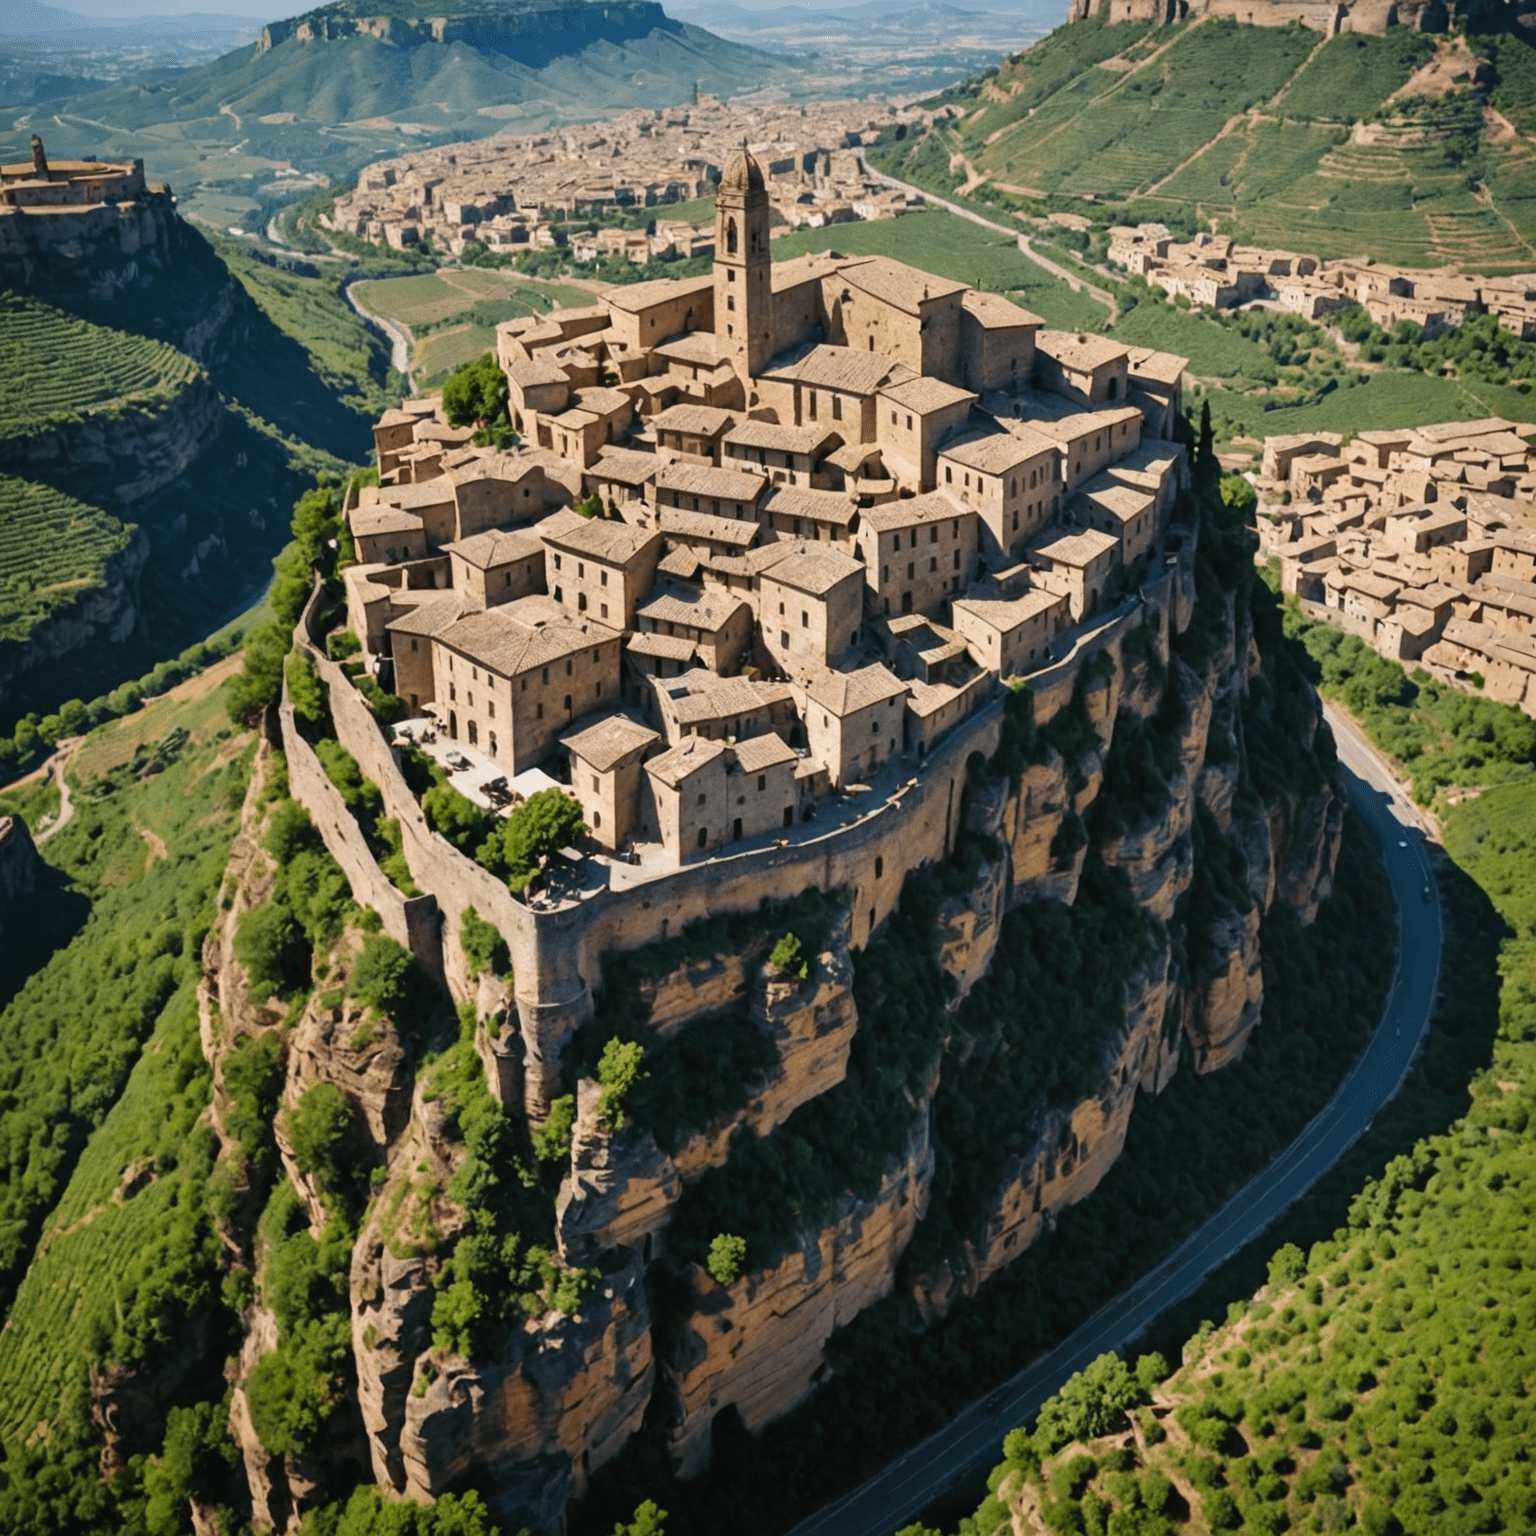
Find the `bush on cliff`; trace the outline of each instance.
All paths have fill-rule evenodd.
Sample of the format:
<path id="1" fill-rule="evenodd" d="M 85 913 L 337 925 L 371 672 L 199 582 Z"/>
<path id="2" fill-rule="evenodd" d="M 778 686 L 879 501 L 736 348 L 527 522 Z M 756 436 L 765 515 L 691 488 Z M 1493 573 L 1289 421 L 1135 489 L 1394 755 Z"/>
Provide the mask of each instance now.
<path id="1" fill-rule="evenodd" d="M 744 1271 L 747 1257 L 747 1245 L 745 1239 L 730 1233 L 719 1233 L 711 1242 L 705 1267 L 710 1276 L 720 1285 L 728 1286 L 734 1283 Z"/>
<path id="2" fill-rule="evenodd" d="M 597 1069 L 597 1079 L 601 1088 L 598 1106 L 598 1124 L 605 1132 L 614 1133 L 623 1130 L 628 1122 L 624 1107 L 632 1089 L 643 1077 L 644 1047 L 636 1042 L 625 1042 L 614 1037 L 605 1044 Z"/>
<path id="3" fill-rule="evenodd" d="M 480 1495 L 471 1490 L 462 1495 L 446 1494 L 429 1506 L 386 1499 L 376 1485 L 365 1485 L 355 1490 L 345 1504 L 329 1504 L 306 1514 L 299 1528 L 299 1536 L 501 1536 L 500 1528 L 493 1524 Z"/>
<path id="4" fill-rule="evenodd" d="M 313 1084 L 295 1104 L 283 1111 L 281 1119 L 282 1128 L 299 1171 L 311 1178 L 323 1194 L 339 1193 L 352 1179 L 357 1169 L 347 1167 L 342 1158 L 343 1147 L 355 1128 L 354 1106 L 334 1084 L 325 1081 Z"/>
<path id="5" fill-rule="evenodd" d="M 329 707 L 326 691 L 307 655 L 296 649 L 289 655 L 286 665 L 286 675 L 289 697 L 297 720 L 303 725 L 314 728 L 323 727 L 329 720 Z"/>
<path id="6" fill-rule="evenodd" d="M 366 938 L 354 964 L 348 988 L 351 997 L 373 1013 L 393 1017 L 407 997 L 414 965 L 411 953 L 393 939 L 383 934 L 373 934 Z"/>
<path id="7" fill-rule="evenodd" d="M 307 956 L 302 943 L 302 935 L 287 905 L 276 899 L 243 912 L 236 927 L 233 950 L 244 972 L 252 1000 L 259 1003 L 278 995 L 285 995 L 307 979 Z"/>
<path id="8" fill-rule="evenodd" d="M 468 906 L 461 919 L 460 943 L 472 980 L 487 972 L 499 976 L 509 976 L 511 968 L 509 950 L 504 938 L 494 924 L 481 918 L 473 906 Z"/>
<path id="9" fill-rule="evenodd" d="M 442 391 L 443 408 L 450 425 L 461 428 L 473 425 L 478 428 L 507 424 L 509 389 L 507 378 L 494 353 L 487 352 L 479 357 L 458 366 L 444 383 Z"/>

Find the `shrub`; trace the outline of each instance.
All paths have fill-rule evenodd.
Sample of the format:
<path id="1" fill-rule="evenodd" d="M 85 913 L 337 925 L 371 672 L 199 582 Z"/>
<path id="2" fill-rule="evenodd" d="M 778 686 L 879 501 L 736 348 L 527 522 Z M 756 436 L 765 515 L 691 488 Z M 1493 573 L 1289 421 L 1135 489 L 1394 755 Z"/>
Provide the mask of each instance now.
<path id="1" fill-rule="evenodd" d="M 484 427 L 507 420 L 508 388 L 507 380 L 493 353 L 487 352 L 480 357 L 460 365 L 444 383 L 442 394 L 444 411 L 450 425 Z"/>
<path id="2" fill-rule="evenodd" d="M 523 889 L 543 858 L 578 839 L 585 829 L 580 804 L 561 789 L 551 787 L 532 796 L 493 828 L 476 857 L 482 864 L 505 877 L 514 891 Z"/>
<path id="3" fill-rule="evenodd" d="M 354 1111 L 351 1103 L 334 1084 L 320 1081 L 307 1090 L 296 1104 L 284 1111 L 281 1124 L 299 1170 L 311 1177 L 322 1191 L 334 1191 L 341 1185 L 345 1173 L 338 1155 L 354 1123 Z"/>
<path id="4" fill-rule="evenodd" d="M 487 818 L 484 812 L 463 794 L 445 782 L 428 788 L 421 798 L 422 811 L 429 827 L 444 837 L 457 848 L 464 850 L 479 843 L 484 836 Z"/>
<path id="5" fill-rule="evenodd" d="M 254 1426 L 264 1448 L 272 1454 L 292 1455 L 304 1453 L 315 1441 L 341 1395 L 350 1331 L 348 1318 L 343 1312 L 307 1321 L 257 1363 L 247 1384 L 247 1396 Z"/>
<path id="6" fill-rule="evenodd" d="M 404 999 L 413 961 L 409 951 L 392 939 L 382 934 L 374 934 L 366 939 L 354 965 L 349 990 L 352 997 L 373 1012 L 387 1015 Z"/>
<path id="7" fill-rule="evenodd" d="M 505 940 L 495 925 L 481 918 L 474 907 L 466 907 L 461 923 L 460 944 L 472 978 L 477 978 L 486 971 L 496 975 L 504 975 L 510 971 L 510 956 Z"/>
<path id="8" fill-rule="evenodd" d="M 624 1102 L 631 1089 L 642 1076 L 640 1069 L 645 1049 L 637 1042 L 624 1042 L 614 1037 L 605 1044 L 598 1066 L 598 1081 L 601 1086 L 598 1111 L 598 1123 L 605 1132 L 614 1133 L 622 1130 L 627 1122 L 623 1109 Z"/>
<path id="9" fill-rule="evenodd" d="M 303 652 L 296 650 L 289 655 L 286 665 L 286 676 L 289 696 L 296 718 L 301 722 L 312 727 L 322 727 L 328 718 L 329 708 L 325 690 L 312 664 Z"/>
<path id="10" fill-rule="evenodd" d="M 781 975 L 805 981 L 809 973 L 809 964 L 804 955 L 801 941 L 796 934 L 790 932 L 783 935 L 776 943 L 770 956 L 770 962 Z"/>
<path id="11" fill-rule="evenodd" d="M 299 946 L 299 931 L 288 908 L 275 899 L 242 913 L 237 925 L 234 943 L 236 957 L 245 973 L 252 999 L 259 1003 L 285 991 L 290 984 Z"/>
<path id="12" fill-rule="evenodd" d="M 719 1285 L 728 1286 L 737 1280 L 744 1271 L 747 1247 L 745 1238 L 727 1233 L 720 1233 L 711 1241 L 706 1266 L 708 1273 Z"/>
<path id="13" fill-rule="evenodd" d="M 573 1095 L 565 1095 L 553 1100 L 545 1124 L 533 1133 L 532 1143 L 535 1154 L 541 1162 L 563 1162 L 569 1155 L 575 1118 L 575 1100 Z"/>

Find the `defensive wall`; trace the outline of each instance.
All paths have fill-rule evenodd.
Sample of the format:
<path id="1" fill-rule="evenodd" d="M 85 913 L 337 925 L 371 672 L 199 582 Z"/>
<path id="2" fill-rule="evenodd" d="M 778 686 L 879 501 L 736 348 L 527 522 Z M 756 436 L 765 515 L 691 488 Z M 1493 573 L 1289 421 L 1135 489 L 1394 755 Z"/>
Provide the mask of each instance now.
<path id="1" fill-rule="evenodd" d="M 318 643 L 321 590 L 317 585 L 294 634 L 327 689 L 337 737 L 381 791 L 386 815 L 399 821 L 403 853 L 415 882 L 433 895 L 406 899 L 381 871 L 355 820 L 297 727 L 285 690 L 279 715 L 292 795 L 305 807 L 360 901 L 378 910 L 389 932 L 460 997 L 474 997 L 458 941 L 466 908 L 498 927 L 510 950 L 527 1114 L 538 1124 L 559 1091 L 560 1055 L 572 1032 L 589 1019 L 602 986 L 602 958 L 607 951 L 632 951 L 676 935 L 700 918 L 756 911 L 763 902 L 788 900 L 811 888 L 850 893 L 852 949 L 862 948 L 898 906 L 907 872 L 949 855 L 959 830 L 967 767 L 974 754 L 990 757 L 999 745 L 1006 694 L 1002 691 L 937 743 L 912 779 L 852 823 L 785 845 L 730 852 L 622 888 L 607 887 L 556 906 L 533 907 L 429 827 L 391 744 L 361 695 Z M 1160 651 L 1189 624 L 1194 602 L 1194 534 L 1183 529 L 1182 549 L 1147 584 L 1079 636 L 1068 656 L 1028 676 L 1036 720 L 1046 721 L 1070 702 L 1085 662 L 1108 653 L 1120 675 L 1124 636 L 1148 622 L 1157 625 Z"/>

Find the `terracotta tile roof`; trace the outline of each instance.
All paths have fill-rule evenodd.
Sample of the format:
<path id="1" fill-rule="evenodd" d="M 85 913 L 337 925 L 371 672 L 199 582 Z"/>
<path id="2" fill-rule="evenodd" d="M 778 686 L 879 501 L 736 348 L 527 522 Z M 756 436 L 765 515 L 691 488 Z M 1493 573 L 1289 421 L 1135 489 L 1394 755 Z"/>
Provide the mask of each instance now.
<path id="1" fill-rule="evenodd" d="M 580 525 L 568 524 L 556 530 L 550 530 L 547 523 L 538 525 L 537 530 L 546 543 L 569 552 L 613 565 L 626 565 L 651 543 L 660 539 L 659 531 L 642 528 L 616 520 L 593 518 L 580 520 Z"/>
<path id="2" fill-rule="evenodd" d="M 739 611 L 748 606 L 738 595 L 716 589 L 663 588 L 658 590 L 645 602 L 637 608 L 637 616 L 657 624 L 679 624 L 710 633 L 719 633 Z"/>
<path id="3" fill-rule="evenodd" d="M 682 539 L 696 539 L 727 546 L 729 551 L 741 553 L 755 543 L 760 525 L 746 520 L 665 506 L 657 507 L 657 525 L 662 533 Z"/>
<path id="4" fill-rule="evenodd" d="M 879 353 L 842 346 L 823 344 L 814 347 L 796 360 L 771 362 L 763 377 L 775 380 L 797 382 L 819 388 L 863 395 L 871 394 L 898 371 L 906 379 L 914 376 L 909 368 Z"/>
<path id="5" fill-rule="evenodd" d="M 773 564 L 770 572 L 764 572 L 765 577 L 811 595 L 822 596 L 850 578 L 862 579 L 864 568 L 860 561 L 828 544 L 802 544 L 793 545 L 781 559 Z"/>
<path id="6" fill-rule="evenodd" d="M 1033 554 L 1054 564 L 1077 568 L 1086 567 L 1111 552 L 1119 549 L 1119 540 L 1111 534 L 1091 529 L 1078 533 L 1068 534 L 1055 538 L 1049 543 L 1032 550 Z"/>
<path id="7" fill-rule="evenodd" d="M 958 518 L 974 518 L 976 514 L 970 509 L 964 507 L 943 491 L 934 491 L 916 497 L 896 500 L 865 510 L 861 516 L 861 528 L 868 528 L 877 532 L 888 532 Z"/>
<path id="8" fill-rule="evenodd" d="M 1027 327 L 1039 328 L 1045 324 L 1043 319 L 1017 305 L 1002 295 L 969 288 L 962 297 L 962 309 L 988 330 Z"/>
<path id="9" fill-rule="evenodd" d="M 608 772 L 631 756 L 662 740 L 658 732 L 625 714 L 616 713 L 597 721 L 583 730 L 560 737 L 560 743 L 598 772 Z"/>
<path id="10" fill-rule="evenodd" d="M 754 506 L 767 483 L 767 476 L 738 468 L 722 468 L 683 461 L 678 461 L 658 470 L 654 483 L 659 491 L 675 492 Z"/>
<path id="11" fill-rule="evenodd" d="M 858 513 L 857 503 L 845 493 L 793 486 L 774 486 L 769 489 L 762 502 L 762 510 L 778 516 L 798 517 L 846 528 Z"/>
<path id="12" fill-rule="evenodd" d="M 735 744 L 731 749 L 734 769 L 744 773 L 756 773 L 783 763 L 796 761 L 797 755 L 776 732 L 769 732 Z"/>
<path id="13" fill-rule="evenodd" d="M 730 411 L 682 401 L 653 416 L 651 426 L 658 431 L 680 432 L 695 435 L 713 437 L 729 427 L 735 419 Z"/>
<path id="14" fill-rule="evenodd" d="M 900 681 L 884 665 L 877 663 L 851 672 L 826 671 L 816 674 L 808 684 L 806 691 L 809 697 L 840 718 L 907 693 L 907 685 Z"/>
<path id="15" fill-rule="evenodd" d="M 914 315 L 919 314 L 923 304 L 967 292 L 967 284 L 936 276 L 887 257 L 875 257 L 843 267 L 839 273 L 843 281 L 884 302 Z"/>
<path id="16" fill-rule="evenodd" d="M 903 408 L 922 415 L 930 415 L 966 402 L 975 402 L 978 397 L 974 392 L 962 389 L 930 376 L 915 376 L 908 380 L 888 385 L 881 389 L 881 395 L 894 401 Z"/>
<path id="17" fill-rule="evenodd" d="M 724 440 L 727 445 L 813 455 L 833 438 L 841 436 L 827 428 L 811 425 L 795 427 L 760 421 L 749 421 L 734 426 L 726 435 Z"/>
<path id="18" fill-rule="evenodd" d="M 592 647 L 621 638 L 619 632 L 587 619 L 578 619 L 549 597 L 532 596 L 466 616 L 437 633 L 438 640 L 502 677 L 512 677 Z"/>

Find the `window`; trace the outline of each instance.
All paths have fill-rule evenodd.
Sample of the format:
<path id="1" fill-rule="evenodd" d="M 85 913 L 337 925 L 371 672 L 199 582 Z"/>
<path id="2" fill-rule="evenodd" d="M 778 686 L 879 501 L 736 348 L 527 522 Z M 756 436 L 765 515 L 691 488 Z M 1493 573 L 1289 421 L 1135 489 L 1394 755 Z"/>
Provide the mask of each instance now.
<path id="1" fill-rule="evenodd" d="M 591 779 L 592 789 L 595 792 L 599 791 L 600 787 L 600 783 L 597 776 L 593 775 Z"/>
<path id="2" fill-rule="evenodd" d="M 831 397 L 831 407 L 832 419 L 842 421 L 842 401 L 839 395 L 833 394 Z"/>
<path id="3" fill-rule="evenodd" d="M 1019 512 L 1016 508 L 1013 513 L 1012 522 L 1012 527 L 1014 531 L 1018 531 L 1020 524 L 1020 516 Z"/>
<path id="4" fill-rule="evenodd" d="M 504 572 L 504 587 L 510 587 L 511 583 L 511 575 L 509 570 L 508 572 Z"/>
<path id="5" fill-rule="evenodd" d="M 875 860 L 875 864 L 874 868 L 875 878 L 879 879 L 883 877 L 883 857 L 877 856 Z"/>
<path id="6" fill-rule="evenodd" d="M 413 637 L 410 643 L 410 648 L 412 653 L 416 653 L 418 650 L 418 640 Z"/>
<path id="7" fill-rule="evenodd" d="M 959 549 L 955 549 L 953 557 L 954 570 L 959 570 L 961 567 L 961 553 Z"/>
<path id="8" fill-rule="evenodd" d="M 734 295 L 728 293 L 727 298 L 727 310 L 734 313 L 735 305 Z"/>
<path id="9" fill-rule="evenodd" d="M 788 631 L 781 631 L 781 648 L 788 650 L 790 644 L 790 637 Z"/>
<path id="10" fill-rule="evenodd" d="M 766 789 L 766 775 L 758 775 L 757 787 L 760 792 Z"/>
<path id="11" fill-rule="evenodd" d="M 906 420 L 906 429 L 910 431 L 913 426 L 913 419 L 911 415 L 907 413 Z"/>
<path id="12" fill-rule="evenodd" d="M 494 699 L 488 701 L 488 718 L 495 719 L 495 708 Z"/>
<path id="13" fill-rule="evenodd" d="M 558 552 L 554 556 L 554 563 L 556 571 L 561 569 L 561 561 L 562 557 Z"/>
<path id="14" fill-rule="evenodd" d="M 778 611 L 781 616 L 785 614 L 785 605 L 783 601 L 781 601 L 778 606 Z"/>
<path id="15" fill-rule="evenodd" d="M 544 715 L 544 707 L 542 702 L 539 702 L 536 707 L 536 719 L 542 719 Z"/>
<path id="16" fill-rule="evenodd" d="M 933 525 L 930 529 L 930 543 L 937 543 L 939 538 L 937 526 Z"/>
<path id="17" fill-rule="evenodd" d="M 697 838 L 697 846 L 704 849 L 707 845 L 708 834 L 706 829 L 702 827 L 698 829 Z"/>
<path id="18" fill-rule="evenodd" d="M 600 617 L 605 620 L 608 618 L 608 605 L 604 603 L 600 605 Z"/>
<path id="19" fill-rule="evenodd" d="M 568 716 L 572 711 L 572 696 L 568 694 L 564 696 L 564 708 Z"/>
<path id="20" fill-rule="evenodd" d="M 915 563 L 909 562 L 907 571 L 907 575 L 909 580 L 913 579 L 915 575 Z"/>
<path id="21" fill-rule="evenodd" d="M 930 573 L 937 572 L 938 568 L 937 557 L 930 557 Z"/>
<path id="22" fill-rule="evenodd" d="M 600 585 L 604 586 L 608 585 L 608 572 L 604 570 L 600 572 Z"/>
<path id="23" fill-rule="evenodd" d="M 583 612 L 587 611 L 588 605 L 587 595 L 583 592 L 578 594 L 577 608 L 579 612 Z"/>
<path id="24" fill-rule="evenodd" d="M 449 687 L 449 696 L 450 702 L 456 701 L 456 688 L 454 683 L 450 682 Z"/>
<path id="25" fill-rule="evenodd" d="M 802 611 L 802 628 L 808 628 L 809 620 L 808 615 L 808 611 Z"/>
<path id="26" fill-rule="evenodd" d="M 877 720 L 872 722 L 872 734 L 877 735 L 879 734 L 880 728 L 879 722 Z"/>
<path id="27" fill-rule="evenodd" d="M 890 420 L 892 425 L 898 424 L 897 423 L 898 418 L 896 410 L 892 410 L 890 414 Z M 873 349 L 872 344 L 873 338 L 871 338 L 871 350 Z"/>
<path id="28" fill-rule="evenodd" d="M 566 676 L 572 675 L 572 661 L 568 658 L 565 665 Z"/>
<path id="29" fill-rule="evenodd" d="M 697 805 L 703 807 L 706 803 L 707 797 L 706 793 L 700 792 L 697 797 Z"/>

